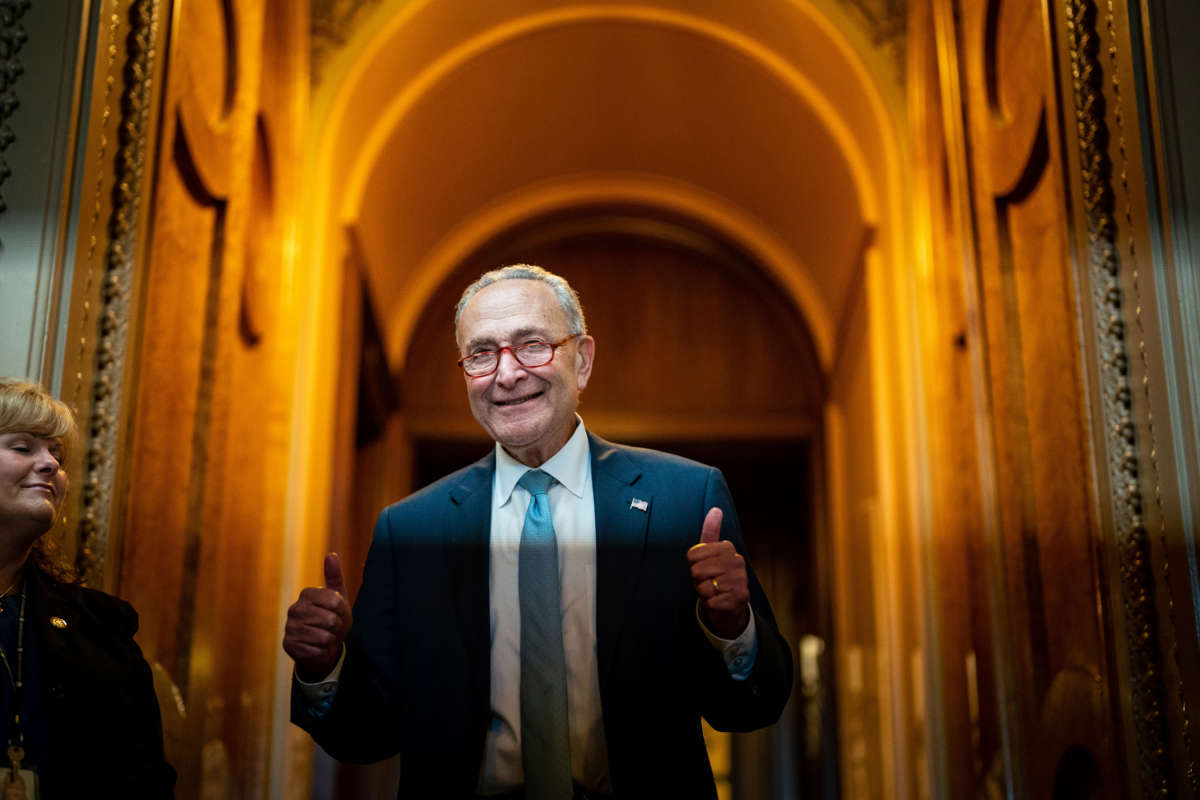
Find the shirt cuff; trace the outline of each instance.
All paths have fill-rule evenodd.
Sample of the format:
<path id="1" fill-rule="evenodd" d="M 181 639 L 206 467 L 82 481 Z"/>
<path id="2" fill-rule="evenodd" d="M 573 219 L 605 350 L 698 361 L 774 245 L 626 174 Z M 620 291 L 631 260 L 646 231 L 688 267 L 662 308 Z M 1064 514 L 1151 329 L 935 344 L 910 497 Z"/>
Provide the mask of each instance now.
<path id="1" fill-rule="evenodd" d="M 323 717 L 330 707 L 336 692 L 345 657 L 345 649 L 343 645 L 342 652 L 337 663 L 332 671 L 322 680 L 314 682 L 305 682 L 294 670 L 294 676 L 296 683 L 309 706 L 309 713 L 318 718 Z"/>
<path id="2" fill-rule="evenodd" d="M 716 635 L 705 624 L 702 618 L 700 600 L 696 601 L 696 619 L 703 633 L 715 650 L 721 654 L 731 678 L 736 681 L 744 681 L 749 677 L 753 670 L 757 652 L 757 638 L 755 616 L 751 608 L 748 622 L 742 633 L 736 639 L 725 639 Z"/>

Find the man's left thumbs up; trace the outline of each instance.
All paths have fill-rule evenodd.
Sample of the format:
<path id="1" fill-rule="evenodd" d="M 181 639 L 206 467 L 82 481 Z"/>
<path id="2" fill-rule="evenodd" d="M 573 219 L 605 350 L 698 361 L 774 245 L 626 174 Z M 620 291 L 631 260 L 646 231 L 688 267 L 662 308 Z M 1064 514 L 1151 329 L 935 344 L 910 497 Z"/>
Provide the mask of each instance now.
<path id="1" fill-rule="evenodd" d="M 720 530 L 723 519 L 723 511 L 717 507 L 713 507 L 707 513 L 702 526 L 700 541 L 701 544 L 711 544 L 716 543 L 719 539 Z"/>
<path id="2" fill-rule="evenodd" d="M 721 508 L 713 507 L 708 511 L 702 524 L 699 542 L 688 550 L 687 555 L 695 590 L 701 601 L 703 615 L 713 632 L 724 639 L 734 639 L 742 633 L 749 621 L 749 599 L 748 582 L 744 558 L 736 550 L 732 542 L 719 539 L 723 515 Z"/>

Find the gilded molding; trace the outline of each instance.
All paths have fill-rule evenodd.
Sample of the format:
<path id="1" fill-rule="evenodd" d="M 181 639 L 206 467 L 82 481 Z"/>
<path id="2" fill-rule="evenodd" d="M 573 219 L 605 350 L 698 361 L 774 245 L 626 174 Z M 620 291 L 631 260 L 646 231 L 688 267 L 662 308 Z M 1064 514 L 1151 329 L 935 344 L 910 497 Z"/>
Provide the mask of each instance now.
<path id="1" fill-rule="evenodd" d="M 0 0 L 0 190 L 11 174 L 11 169 L 3 155 L 16 138 L 8 122 L 19 105 L 19 99 L 14 90 L 14 85 L 25 69 L 18 57 L 28 37 L 20 20 L 30 6 L 30 0 Z M 7 205 L 0 191 L 0 214 L 7 209 Z"/>
<path id="2" fill-rule="evenodd" d="M 112 185 L 112 207 L 108 222 L 108 240 L 101 289 L 95 369 L 91 392 L 91 403 L 79 537 L 77 567 L 84 580 L 96 579 L 107 551 L 116 471 L 116 458 L 128 331 L 133 303 L 131 297 L 137 247 L 137 231 L 141 210 L 141 191 L 146 160 L 160 0 L 135 0 L 129 10 L 130 29 L 126 41 L 126 61 Z"/>
<path id="3" fill-rule="evenodd" d="M 1164 709 L 1166 694 L 1155 607 L 1155 583 L 1141 486 L 1142 470 L 1137 448 L 1138 431 L 1133 412 L 1133 398 L 1117 239 L 1118 227 L 1115 209 L 1104 86 L 1105 78 L 1100 60 L 1100 39 L 1096 28 L 1097 8 L 1093 0 L 1066 0 L 1065 15 L 1080 160 L 1089 275 L 1099 363 L 1102 415 L 1105 425 L 1106 459 L 1120 572 L 1134 727 L 1138 751 L 1137 778 L 1144 797 L 1166 798 L 1171 795 L 1169 776 L 1169 737 Z"/>
<path id="4" fill-rule="evenodd" d="M 1128 230 L 1127 249 L 1131 271 L 1131 287 L 1134 295 L 1133 314 L 1136 327 L 1138 352 L 1144 376 L 1150 373 L 1146 350 L 1146 334 L 1142 312 L 1144 301 L 1141 291 L 1141 276 L 1135 247 L 1133 215 L 1129 200 L 1128 171 L 1128 157 L 1129 147 L 1126 141 L 1121 85 L 1118 75 L 1118 50 L 1114 45 L 1106 49 L 1112 68 L 1111 86 L 1115 101 L 1113 115 L 1117 133 L 1118 173 L 1124 198 L 1123 214 Z M 1163 583 L 1168 585 L 1170 548 L 1167 541 L 1166 518 L 1162 504 L 1158 459 L 1159 444 L 1152 416 L 1147 412 L 1145 426 L 1148 436 L 1149 450 L 1146 460 L 1149 466 L 1147 478 L 1152 485 L 1159 521 L 1159 534 Z M 1181 710 L 1181 736 L 1187 758 L 1185 773 L 1193 795 L 1200 795 L 1200 776 L 1195 761 L 1191 757 L 1191 715 L 1179 669 L 1178 639 L 1173 636 L 1170 643 L 1171 657 L 1176 667 L 1175 698 Z M 1117 41 L 1117 24 L 1114 12 L 1114 0 L 1107 0 L 1105 8 L 1105 22 L 1109 41 Z M 1175 631 L 1174 604 L 1168 591 L 1166 599 L 1166 611 L 1170 629 Z M 1148 377 L 1142 381 L 1142 392 L 1147 410 L 1151 407 L 1151 389 Z"/>

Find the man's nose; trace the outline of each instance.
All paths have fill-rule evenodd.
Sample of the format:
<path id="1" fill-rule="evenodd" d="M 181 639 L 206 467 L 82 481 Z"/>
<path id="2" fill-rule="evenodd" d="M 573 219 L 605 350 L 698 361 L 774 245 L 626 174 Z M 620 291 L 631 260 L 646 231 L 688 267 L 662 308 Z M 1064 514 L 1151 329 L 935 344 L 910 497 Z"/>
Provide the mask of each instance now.
<path id="1" fill-rule="evenodd" d="M 525 374 L 525 367 L 518 361 L 516 357 L 510 349 L 506 348 L 500 352 L 496 375 L 496 381 L 503 385 L 510 385 Z"/>

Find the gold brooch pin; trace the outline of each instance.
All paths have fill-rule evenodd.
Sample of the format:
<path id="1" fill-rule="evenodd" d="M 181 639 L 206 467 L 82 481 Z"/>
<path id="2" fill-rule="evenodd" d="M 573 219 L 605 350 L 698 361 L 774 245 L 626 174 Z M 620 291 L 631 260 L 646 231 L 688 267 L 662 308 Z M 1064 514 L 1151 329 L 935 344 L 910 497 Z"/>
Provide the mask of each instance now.
<path id="1" fill-rule="evenodd" d="M 68 624 L 66 620 L 60 617 L 56 616 L 52 616 L 50 620 L 51 624 L 55 627 L 59 629 L 63 629 L 67 628 Z"/>

